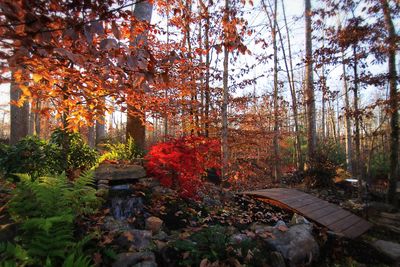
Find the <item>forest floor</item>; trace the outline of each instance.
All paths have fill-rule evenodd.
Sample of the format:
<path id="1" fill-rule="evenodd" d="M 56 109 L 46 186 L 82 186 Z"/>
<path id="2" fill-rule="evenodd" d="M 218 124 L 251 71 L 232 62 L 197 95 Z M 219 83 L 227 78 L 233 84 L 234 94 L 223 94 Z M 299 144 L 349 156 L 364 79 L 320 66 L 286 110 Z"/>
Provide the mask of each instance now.
<path id="1" fill-rule="evenodd" d="M 200 191 L 200 198 L 196 200 L 180 198 L 176 191 L 162 187 L 152 179 L 144 179 L 130 186 L 128 191 L 111 190 L 100 220 L 96 224 L 104 233 L 100 244 L 111 246 L 117 253 L 115 266 L 122 266 L 131 259 L 136 264 L 142 260 L 146 263 L 149 258 L 139 259 L 133 255 L 142 255 L 142 242 L 131 242 L 140 240 L 152 244 L 150 261 L 162 266 L 282 266 L 286 264 L 294 266 L 304 265 L 311 262 L 312 266 L 392 266 L 394 262 L 372 246 L 370 241 L 379 238 L 393 241 L 400 240 L 400 236 L 380 227 L 375 227 L 362 237 L 355 240 L 351 240 L 331 234 L 325 228 L 312 223 L 298 215 L 247 196 L 239 195 L 212 183 L 205 183 Z M 314 190 L 313 193 L 332 202 L 342 204 L 347 197 L 333 190 Z M 276 240 L 286 240 L 284 244 L 275 244 Z M 249 242 L 246 248 L 240 246 L 244 241 Z M 126 206 L 126 199 L 136 199 Z M 282 256 L 273 252 L 280 248 Z M 291 236 L 292 229 L 297 232 L 295 237 Z M 134 213 L 126 213 L 126 207 Z"/>
<path id="2" fill-rule="evenodd" d="M 99 234 L 95 243 L 98 248 L 92 257 L 95 266 L 200 266 L 204 267 L 219 266 L 301 266 L 305 265 L 320 266 L 395 266 L 394 261 L 371 245 L 371 240 L 380 239 L 399 242 L 400 235 L 380 226 L 375 226 L 360 238 L 352 240 L 335 235 L 322 227 L 286 210 L 271 205 L 250 197 L 244 196 L 209 182 L 203 183 L 198 199 L 194 200 L 180 197 L 176 191 L 163 187 L 153 178 L 144 178 L 134 183 L 112 186 L 109 191 L 99 194 L 106 200 L 102 208 L 95 216 L 83 218 L 76 223 L 81 235 L 94 232 Z M 5 207 L 10 191 L 0 185 L 0 236 L 3 241 L 11 238 L 16 229 L 6 229 L 10 222 Z M 349 197 L 347 194 L 338 193 L 336 189 L 329 189 L 308 191 L 335 204 L 345 204 Z M 351 206 L 342 205 L 347 209 Z"/>

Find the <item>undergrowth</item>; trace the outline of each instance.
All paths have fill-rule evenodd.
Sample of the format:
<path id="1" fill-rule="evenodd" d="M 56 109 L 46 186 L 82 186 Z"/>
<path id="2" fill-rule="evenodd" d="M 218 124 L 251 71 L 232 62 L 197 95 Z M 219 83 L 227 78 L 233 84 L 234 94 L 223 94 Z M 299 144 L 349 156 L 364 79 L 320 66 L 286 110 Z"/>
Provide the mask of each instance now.
<path id="1" fill-rule="evenodd" d="M 85 172 L 74 181 L 70 181 L 65 174 L 40 177 L 34 180 L 28 174 L 17 174 L 20 180 L 12 193 L 12 197 L 8 205 L 8 210 L 13 220 L 20 225 L 20 230 L 13 243 L 0 243 L 0 257 L 4 259 L 0 266 L 86 266 L 90 266 L 91 259 L 84 252 L 84 247 L 93 237 L 89 235 L 78 241 L 74 234 L 74 223 L 77 217 L 95 213 L 100 205 L 99 199 L 96 197 L 92 172 Z"/>

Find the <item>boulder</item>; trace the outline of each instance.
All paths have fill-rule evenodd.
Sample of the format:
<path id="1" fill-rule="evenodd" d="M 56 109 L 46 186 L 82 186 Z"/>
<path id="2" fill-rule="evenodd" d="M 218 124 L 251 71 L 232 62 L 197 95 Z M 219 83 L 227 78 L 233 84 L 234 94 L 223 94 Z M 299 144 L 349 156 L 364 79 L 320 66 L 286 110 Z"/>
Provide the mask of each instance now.
<path id="1" fill-rule="evenodd" d="M 133 229 L 133 230 L 128 231 L 131 235 L 132 238 L 129 238 L 133 246 L 138 250 L 147 248 L 150 245 L 152 237 L 152 233 L 150 231 L 144 230 Z"/>
<path id="2" fill-rule="evenodd" d="M 163 222 L 160 218 L 152 216 L 148 218 L 147 218 L 145 222 L 145 226 L 146 230 L 149 230 L 153 232 L 154 233 L 158 233 L 160 230 L 163 224 Z"/>
<path id="3" fill-rule="evenodd" d="M 400 244 L 388 241 L 381 240 L 377 240 L 372 243 L 372 244 L 374 247 L 393 260 L 399 263 L 400 261 Z"/>
<path id="4" fill-rule="evenodd" d="M 312 225 L 308 224 L 298 224 L 293 226 L 289 228 L 282 222 L 278 222 L 276 226 L 272 230 L 272 235 L 264 235 L 267 243 L 273 250 L 277 251 L 286 259 L 290 266 L 299 266 L 310 263 L 314 260 L 318 258 L 319 252 L 319 248 L 318 244 L 314 238 L 312 234 Z"/>
<path id="5" fill-rule="evenodd" d="M 146 172 L 143 166 L 137 165 L 128 165 L 106 164 L 100 164 L 100 165 L 95 171 L 95 179 L 98 180 L 111 180 L 115 181 L 122 180 L 133 180 L 142 178 L 146 177 Z"/>
<path id="6" fill-rule="evenodd" d="M 133 266 L 134 267 L 156 267 L 158 266 L 156 262 L 152 261 L 145 261 L 138 263 Z"/>
<path id="7" fill-rule="evenodd" d="M 102 184 L 108 185 L 109 183 L 109 181 L 107 180 L 99 180 L 98 183 L 99 185 Z"/>
<path id="8" fill-rule="evenodd" d="M 250 240 L 250 237 L 246 236 L 248 235 L 241 233 L 237 233 L 239 234 L 235 234 L 230 237 L 231 242 L 234 244 L 241 244 L 242 242 Z"/>
<path id="9" fill-rule="evenodd" d="M 155 261 L 155 255 L 151 252 L 139 252 L 135 253 L 131 252 L 126 252 L 128 253 L 122 253 L 117 255 L 117 260 L 113 263 L 112 267 L 128 267 L 135 266 L 140 267 L 138 266 L 145 267 L 156 267 L 157 265 Z"/>
<path id="10" fill-rule="evenodd" d="M 168 241 L 170 239 L 168 235 L 164 232 L 163 231 L 159 231 L 157 234 L 153 235 L 153 239 L 155 240 L 164 241 Z"/>
<path id="11" fill-rule="evenodd" d="M 309 224 L 309 221 L 304 217 L 295 213 L 294 213 L 292 218 L 290 222 L 290 225 L 303 224 Z"/>

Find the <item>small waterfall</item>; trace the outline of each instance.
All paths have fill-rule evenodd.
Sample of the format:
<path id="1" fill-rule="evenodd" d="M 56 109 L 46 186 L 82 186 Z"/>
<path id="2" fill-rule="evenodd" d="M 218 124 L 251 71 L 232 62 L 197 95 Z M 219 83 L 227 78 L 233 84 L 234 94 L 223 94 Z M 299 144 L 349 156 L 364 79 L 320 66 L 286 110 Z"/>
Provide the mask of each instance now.
<path id="1" fill-rule="evenodd" d="M 129 184 L 124 184 L 120 185 L 115 185 L 110 188 L 110 210 L 113 217 L 117 220 L 124 220 L 135 216 L 141 213 L 144 209 L 143 198 L 139 197 L 132 196 L 132 192 L 131 188 Z"/>

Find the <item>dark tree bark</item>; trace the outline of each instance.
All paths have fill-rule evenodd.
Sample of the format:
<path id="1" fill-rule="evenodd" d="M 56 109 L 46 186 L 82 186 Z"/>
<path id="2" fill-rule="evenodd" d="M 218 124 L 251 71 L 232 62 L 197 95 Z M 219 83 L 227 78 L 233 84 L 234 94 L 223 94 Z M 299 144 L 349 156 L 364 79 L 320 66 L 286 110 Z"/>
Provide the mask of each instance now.
<path id="1" fill-rule="evenodd" d="M 98 144 L 103 141 L 104 138 L 106 134 L 105 120 L 104 122 L 100 122 L 96 121 L 95 138 L 95 143 Z"/>
<path id="2" fill-rule="evenodd" d="M 396 41 L 397 37 L 390 10 L 387 0 L 381 0 L 381 4 L 384 17 L 385 27 L 388 34 L 388 43 L 389 47 L 388 52 L 388 65 L 389 77 L 390 99 L 389 101 L 391 118 L 390 119 L 390 164 L 389 183 L 389 187 L 387 197 L 389 202 L 396 205 L 396 191 L 397 183 L 399 179 L 398 168 L 399 168 L 398 163 L 399 135 L 398 114 L 398 105 L 397 82 L 396 59 Z"/>
<path id="3" fill-rule="evenodd" d="M 29 103 L 25 102 L 21 108 L 15 105 L 11 104 L 10 107 L 10 143 L 11 145 L 15 144 L 23 138 L 27 136 L 29 131 Z M 21 95 L 21 91 L 17 83 L 11 81 L 10 90 L 10 101 L 18 101 Z"/>
<path id="4" fill-rule="evenodd" d="M 312 57 L 312 43 L 311 34 L 312 30 L 311 25 L 311 0 L 305 0 L 305 23 L 306 57 L 306 75 L 305 80 L 306 102 L 307 110 L 308 132 L 307 136 L 308 142 L 308 158 L 311 162 L 314 158 L 317 144 L 316 131 L 315 102 L 313 80 L 313 70 L 312 66 L 313 62 Z"/>
<path id="5" fill-rule="evenodd" d="M 227 111 L 229 95 L 228 79 L 229 55 L 229 50 L 227 42 L 227 38 L 225 35 L 224 42 L 225 42 L 224 47 L 223 73 L 223 84 L 222 105 L 221 109 L 222 119 L 221 144 L 222 156 L 222 178 L 225 179 L 227 178 L 229 154 L 228 147 L 228 116 Z M 229 20 L 229 0 L 225 0 L 225 15 L 227 20 Z"/>
<path id="6" fill-rule="evenodd" d="M 126 131 L 126 138 L 132 137 L 134 140 L 137 147 L 141 150 L 145 150 L 145 126 L 141 117 L 146 115 L 144 114 L 141 116 L 137 115 L 137 110 L 132 106 L 128 106 L 127 122 Z M 153 4 L 149 0 L 140 1 L 135 4 L 134 12 L 134 16 L 140 21 L 145 21 L 150 23 L 152 15 Z M 138 39 L 133 42 L 133 46 L 141 41 L 146 41 L 147 37 L 147 32 L 142 32 L 144 33 L 136 38 Z"/>

